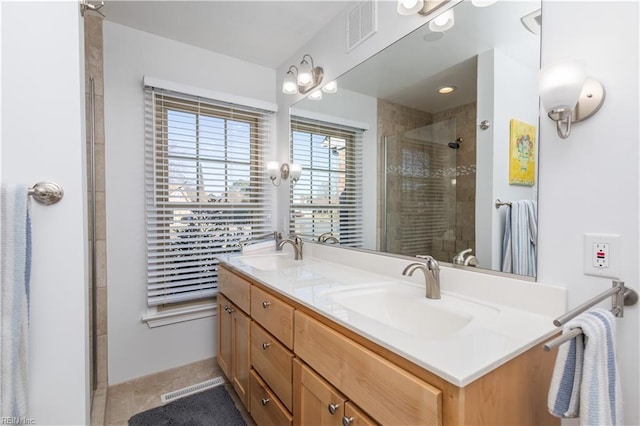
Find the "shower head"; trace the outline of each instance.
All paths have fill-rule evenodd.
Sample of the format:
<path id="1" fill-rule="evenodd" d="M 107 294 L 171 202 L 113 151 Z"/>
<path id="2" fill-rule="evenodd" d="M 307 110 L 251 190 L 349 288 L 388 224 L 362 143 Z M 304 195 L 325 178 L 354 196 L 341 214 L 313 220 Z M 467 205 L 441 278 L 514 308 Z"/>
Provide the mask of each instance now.
<path id="1" fill-rule="evenodd" d="M 449 147 L 453 149 L 459 149 L 460 145 L 462 142 L 462 137 L 460 137 L 453 141 L 448 143 L 448 147 Z"/>

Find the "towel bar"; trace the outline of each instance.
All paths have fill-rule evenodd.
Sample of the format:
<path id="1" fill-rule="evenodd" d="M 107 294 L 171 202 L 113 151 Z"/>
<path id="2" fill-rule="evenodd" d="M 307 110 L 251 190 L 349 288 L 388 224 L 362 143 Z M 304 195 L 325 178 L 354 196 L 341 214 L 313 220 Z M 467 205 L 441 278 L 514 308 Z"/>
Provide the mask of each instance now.
<path id="1" fill-rule="evenodd" d="M 504 205 L 511 207 L 512 205 L 512 203 L 510 202 L 504 202 L 499 199 L 496 199 L 495 204 L 495 208 L 497 209 L 501 207 L 502 206 L 506 206 Z"/>
<path id="2" fill-rule="evenodd" d="M 624 310 L 624 306 L 631 306 L 636 304 L 638 300 L 638 295 L 636 291 L 630 288 L 626 287 L 623 281 L 614 280 L 611 288 L 561 316 L 557 318 L 552 322 L 557 326 L 562 326 L 570 320 L 608 297 L 612 296 L 612 306 L 611 310 L 614 315 L 619 318 L 623 317 Z M 572 339 L 582 332 L 580 329 L 576 328 L 553 339 L 544 344 L 543 349 L 548 351 Z"/>
<path id="3" fill-rule="evenodd" d="M 42 181 L 37 183 L 31 188 L 29 190 L 28 194 L 34 197 L 35 200 L 42 204 L 47 205 L 51 205 L 56 203 L 62 199 L 64 194 L 62 187 L 58 184 L 53 182 L 46 181 Z"/>

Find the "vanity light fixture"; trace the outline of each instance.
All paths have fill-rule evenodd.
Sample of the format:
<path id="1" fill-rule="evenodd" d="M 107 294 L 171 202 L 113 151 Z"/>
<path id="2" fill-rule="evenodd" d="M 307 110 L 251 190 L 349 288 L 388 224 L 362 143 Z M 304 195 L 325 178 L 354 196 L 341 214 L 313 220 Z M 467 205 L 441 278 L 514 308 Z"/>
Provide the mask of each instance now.
<path id="1" fill-rule="evenodd" d="M 291 179 L 292 185 L 294 185 L 300 179 L 302 168 L 299 164 L 293 163 L 289 165 L 288 163 L 283 163 L 281 164 L 277 161 L 268 161 L 266 165 L 268 174 L 271 181 L 274 186 L 279 186 L 282 180 Z"/>
<path id="2" fill-rule="evenodd" d="M 571 125 L 589 118 L 599 110 L 605 100 L 605 89 L 599 81 L 586 76 L 586 65 L 581 61 L 568 61 L 544 67 L 539 73 L 539 92 L 542 103 L 549 117 L 556 122 L 557 132 L 561 139 L 565 139 L 571 134 Z"/>
<path id="3" fill-rule="evenodd" d="M 452 28 L 455 22 L 455 18 L 454 14 L 453 9 L 449 9 L 436 17 L 429 22 L 429 29 L 433 32 L 444 32 Z"/>
<path id="4" fill-rule="evenodd" d="M 314 66 L 313 58 L 308 54 L 304 54 L 302 60 L 298 67 L 291 65 L 286 74 L 283 82 L 282 91 L 286 94 L 293 94 L 300 93 L 305 94 L 310 92 L 320 85 L 322 83 L 323 75 L 323 68 Z"/>

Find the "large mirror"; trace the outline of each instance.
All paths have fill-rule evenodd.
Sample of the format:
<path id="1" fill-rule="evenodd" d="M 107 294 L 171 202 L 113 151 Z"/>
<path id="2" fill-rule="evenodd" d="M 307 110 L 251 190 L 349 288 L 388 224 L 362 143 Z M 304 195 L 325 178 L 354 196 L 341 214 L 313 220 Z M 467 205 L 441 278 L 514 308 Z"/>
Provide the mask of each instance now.
<path id="1" fill-rule="evenodd" d="M 321 100 L 304 99 L 291 108 L 292 137 L 291 148 L 292 161 L 303 165 L 303 176 L 292 191 L 290 215 L 291 230 L 313 239 L 329 232 L 345 245 L 412 256 L 430 254 L 440 261 L 535 277 L 538 123 L 539 113 L 536 75 L 539 68 L 541 5 L 539 1 L 499 1 L 486 7 L 477 7 L 469 0 L 454 6 L 454 26 L 444 31 L 431 28 L 428 23 L 338 78 L 336 93 L 324 93 Z"/>

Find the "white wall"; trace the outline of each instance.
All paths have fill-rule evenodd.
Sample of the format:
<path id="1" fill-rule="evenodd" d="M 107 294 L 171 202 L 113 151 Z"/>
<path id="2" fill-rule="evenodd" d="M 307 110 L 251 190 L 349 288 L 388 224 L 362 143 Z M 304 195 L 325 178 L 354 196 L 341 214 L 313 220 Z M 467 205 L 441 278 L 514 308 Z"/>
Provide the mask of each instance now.
<path id="1" fill-rule="evenodd" d="M 638 118 L 640 113 L 638 97 L 639 53 L 639 2 L 544 2 L 542 30 L 542 65 L 573 58 L 582 59 L 587 62 L 588 74 L 600 80 L 606 88 L 606 100 L 601 110 L 589 120 L 572 126 L 571 136 L 565 140 L 558 138 L 553 122 L 544 116 L 541 120 L 539 207 L 539 281 L 568 287 L 570 308 L 610 287 L 610 280 L 582 275 L 583 233 L 620 233 L 622 274 L 620 278 L 636 289 L 640 289 L 639 260 L 639 137 Z M 639 308 L 637 304 L 625 311 L 625 317 L 617 321 L 618 327 L 617 351 L 623 385 L 625 424 L 640 425 L 639 324 Z"/>
<path id="2" fill-rule="evenodd" d="M 146 310 L 146 276 L 144 198 L 144 101 L 142 79 L 144 75 L 209 90 L 275 103 L 275 74 L 274 70 L 211 52 L 105 21 L 104 30 L 106 166 L 108 288 L 108 368 L 110 385 L 215 356 L 215 316 L 151 329 L 140 320 Z"/>
<path id="3" fill-rule="evenodd" d="M 32 201 L 32 219 L 33 243 L 31 283 L 29 417 L 38 424 L 61 425 L 89 424 L 89 381 L 87 268 L 84 126 L 83 24 L 77 2 L 2 2 L 2 81 L 1 182 L 31 184 L 41 180 L 52 180 L 62 185 L 65 192 L 63 200 L 53 206 L 44 206 Z"/>
<path id="4" fill-rule="evenodd" d="M 494 203 L 497 198 L 506 201 L 528 199 L 536 199 L 537 175 L 535 187 L 509 184 L 509 165 L 510 119 L 516 119 L 538 127 L 537 69 L 533 69 L 513 59 L 497 48 L 478 55 L 478 91 L 477 124 L 484 120 L 489 120 L 491 124 L 489 130 L 478 130 L 477 150 L 476 203 L 476 250 L 481 265 L 490 265 L 493 270 L 501 270 L 502 246 L 506 208 L 496 209 Z"/>

